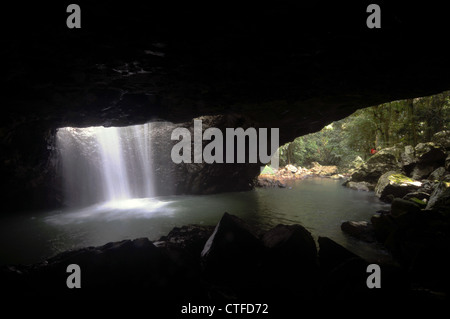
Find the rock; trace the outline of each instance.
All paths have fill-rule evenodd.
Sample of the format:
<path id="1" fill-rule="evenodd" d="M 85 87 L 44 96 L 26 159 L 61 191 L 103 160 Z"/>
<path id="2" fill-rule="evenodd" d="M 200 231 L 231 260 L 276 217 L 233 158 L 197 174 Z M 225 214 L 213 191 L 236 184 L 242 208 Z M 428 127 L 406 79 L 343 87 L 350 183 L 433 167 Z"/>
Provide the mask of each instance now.
<path id="1" fill-rule="evenodd" d="M 263 264 L 264 269 L 263 276 L 266 285 L 270 287 L 269 291 L 274 291 L 274 297 L 310 296 L 317 284 L 318 267 L 317 250 L 315 242 L 310 232 L 300 225 L 278 225 L 265 233 L 262 238 L 262 242 L 267 249 Z M 281 283 L 291 282 L 288 287 Z"/>
<path id="2" fill-rule="evenodd" d="M 357 182 L 349 181 L 343 184 L 343 185 L 351 189 L 359 191 L 370 191 L 374 190 L 374 186 L 371 184 L 367 182 Z"/>
<path id="3" fill-rule="evenodd" d="M 358 156 L 351 162 L 350 167 L 350 168 L 354 169 L 358 169 L 364 164 L 364 160 L 359 156 Z"/>
<path id="4" fill-rule="evenodd" d="M 371 216 L 371 222 L 374 228 L 375 234 L 377 240 L 383 243 L 386 241 L 388 237 L 393 231 L 397 229 L 397 226 L 394 221 L 391 215 L 390 214 L 386 214 L 382 213 L 384 214 L 379 214 Z"/>
<path id="5" fill-rule="evenodd" d="M 347 298 L 361 298 L 361 293 L 368 290 L 366 283 L 367 276 L 362 275 L 366 272 L 368 263 L 366 261 L 330 239 L 325 237 L 319 237 L 319 243 L 320 247 L 319 256 L 322 268 L 325 274 L 323 283 L 320 291 L 320 295 L 330 300 L 347 300 Z"/>
<path id="6" fill-rule="evenodd" d="M 257 182 L 255 186 L 265 188 L 286 188 L 286 183 L 280 180 L 275 176 L 269 175 L 259 175 L 257 179 Z"/>
<path id="7" fill-rule="evenodd" d="M 440 182 L 431 195 L 425 210 L 431 210 L 440 212 L 446 215 L 450 214 L 450 184 L 445 182 Z"/>
<path id="8" fill-rule="evenodd" d="M 395 171 L 399 169 L 396 157 L 395 157 L 393 149 L 388 148 L 382 150 L 378 152 L 372 156 L 357 170 L 351 175 L 350 181 L 356 182 L 360 182 L 364 181 L 375 185 L 378 181 L 381 175 L 389 171 Z"/>
<path id="9" fill-rule="evenodd" d="M 286 169 L 292 173 L 296 173 L 298 171 L 297 167 L 296 167 L 293 165 L 289 164 L 285 166 L 285 170 Z"/>
<path id="10" fill-rule="evenodd" d="M 409 200 L 399 199 L 401 198 L 395 198 L 392 203 L 391 210 L 391 212 L 392 216 L 397 217 L 403 214 L 408 213 L 420 213 L 421 210 L 419 205 Z"/>
<path id="11" fill-rule="evenodd" d="M 389 171 L 382 175 L 379 180 L 375 188 L 375 195 L 379 197 L 382 201 L 390 202 L 393 196 L 395 198 L 397 197 L 402 198 L 407 194 L 417 190 L 422 186 L 422 182 L 415 181 L 402 174 L 398 172 L 393 171 Z"/>
<path id="12" fill-rule="evenodd" d="M 450 150 L 450 131 L 448 130 L 446 131 L 442 131 L 434 134 L 431 141 L 438 145 L 442 147 L 446 150 Z"/>
<path id="13" fill-rule="evenodd" d="M 425 192 L 419 191 L 415 191 L 417 192 L 412 192 L 407 194 L 402 198 L 405 200 L 410 200 L 415 202 L 419 204 L 420 205 L 426 204 L 428 202 L 430 195 L 430 194 Z"/>
<path id="14" fill-rule="evenodd" d="M 251 228 L 246 223 L 236 216 L 225 213 L 216 227 L 213 233 L 206 243 L 201 254 L 202 262 L 206 276 L 211 282 L 216 283 L 235 285 L 239 283 L 242 285 L 242 281 L 251 280 L 252 276 L 256 275 L 264 247 Z"/>
<path id="15" fill-rule="evenodd" d="M 327 237 L 319 237 L 318 240 L 319 246 L 320 248 L 318 253 L 320 265 L 325 271 L 329 271 L 333 269 L 340 264 L 349 259 L 359 258 L 357 255 L 351 252 L 331 239 Z"/>
<path id="16" fill-rule="evenodd" d="M 338 180 L 340 179 L 344 179 L 345 177 L 344 175 L 340 174 L 335 174 L 329 177 L 332 179 Z"/>
<path id="17" fill-rule="evenodd" d="M 410 145 L 406 145 L 408 146 L 405 146 L 404 151 L 401 155 L 401 159 L 402 165 L 406 170 L 417 162 L 417 158 L 415 155 L 414 147 Z"/>
<path id="18" fill-rule="evenodd" d="M 188 252 L 193 256 L 199 256 L 206 242 L 213 232 L 215 227 L 211 226 L 193 225 L 188 225 L 180 227 L 175 227 L 169 232 L 167 236 L 162 237 L 157 241 L 153 244 L 158 247 L 164 247 L 176 245 L 178 247 Z"/>
<path id="19" fill-rule="evenodd" d="M 445 161 L 445 167 L 446 171 L 450 171 L 450 155 L 448 156 L 447 157 Z"/>
<path id="20" fill-rule="evenodd" d="M 420 163 L 414 166 L 411 173 L 410 174 L 411 178 L 417 180 L 426 179 L 435 169 L 435 167 L 431 165 L 424 164 L 420 164 Z"/>
<path id="21" fill-rule="evenodd" d="M 341 230 L 346 233 L 360 240 L 368 242 L 374 242 L 375 240 L 375 236 L 373 226 L 366 221 L 346 221 L 341 224 Z"/>
<path id="22" fill-rule="evenodd" d="M 300 225 L 282 225 L 280 224 L 270 230 L 263 235 L 262 240 L 265 247 L 268 248 L 270 253 L 276 256 L 277 259 L 289 260 L 289 263 L 296 263 L 302 266 L 308 266 L 309 268 L 317 266 L 317 251 L 315 242 L 310 232 Z"/>
<path id="23" fill-rule="evenodd" d="M 424 164 L 433 163 L 439 163 L 444 161 L 446 156 L 446 155 L 442 147 L 432 142 L 427 142 L 429 143 L 420 143 L 415 146 L 415 154 L 418 160 L 418 163 Z"/>
<path id="24" fill-rule="evenodd" d="M 326 176 L 330 176 L 336 174 L 337 174 L 338 170 L 337 166 L 323 166 L 318 163 L 318 162 L 312 162 L 313 167 L 309 170 L 311 175 Z"/>
<path id="25" fill-rule="evenodd" d="M 429 175 L 428 179 L 434 181 L 439 181 L 443 179 L 446 174 L 446 169 L 444 167 L 440 167 L 435 170 Z"/>

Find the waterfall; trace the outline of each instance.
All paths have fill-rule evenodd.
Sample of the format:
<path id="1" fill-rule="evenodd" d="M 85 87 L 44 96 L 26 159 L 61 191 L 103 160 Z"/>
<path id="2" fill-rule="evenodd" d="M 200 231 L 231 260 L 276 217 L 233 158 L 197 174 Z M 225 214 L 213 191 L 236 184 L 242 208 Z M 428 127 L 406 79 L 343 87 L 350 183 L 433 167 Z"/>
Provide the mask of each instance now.
<path id="1" fill-rule="evenodd" d="M 118 127 L 60 128 L 57 132 L 57 146 L 60 152 L 61 164 L 61 175 L 63 182 L 64 192 L 66 204 L 70 206 L 81 206 L 100 202 L 149 197 L 154 196 L 151 135 L 151 123 L 126 127 Z"/>

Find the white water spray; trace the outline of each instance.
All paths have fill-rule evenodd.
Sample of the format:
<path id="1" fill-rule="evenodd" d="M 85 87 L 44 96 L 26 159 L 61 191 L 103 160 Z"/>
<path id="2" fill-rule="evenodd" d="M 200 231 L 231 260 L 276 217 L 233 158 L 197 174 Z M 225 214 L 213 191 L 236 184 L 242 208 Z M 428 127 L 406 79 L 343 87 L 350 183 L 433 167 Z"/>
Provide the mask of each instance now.
<path id="1" fill-rule="evenodd" d="M 98 202 L 113 201 L 135 198 L 153 197 L 154 195 L 151 137 L 151 123 L 127 127 L 118 127 L 62 128 L 57 131 L 57 145 L 60 151 L 63 183 L 65 190 L 65 199 L 68 205 L 82 206 Z"/>

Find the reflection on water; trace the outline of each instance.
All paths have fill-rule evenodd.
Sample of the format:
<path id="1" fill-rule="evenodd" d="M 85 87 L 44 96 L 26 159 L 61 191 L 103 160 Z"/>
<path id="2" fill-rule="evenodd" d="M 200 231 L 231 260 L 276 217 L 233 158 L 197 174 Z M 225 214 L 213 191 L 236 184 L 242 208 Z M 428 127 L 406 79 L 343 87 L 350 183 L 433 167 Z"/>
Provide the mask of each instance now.
<path id="1" fill-rule="evenodd" d="M 153 241 L 166 234 L 174 227 L 190 224 L 216 225 L 225 211 L 234 214 L 262 230 L 266 230 L 278 224 L 290 224 L 299 223 L 306 227 L 316 239 L 320 236 L 327 236 L 366 258 L 379 256 L 381 252 L 374 253 L 374 246 L 361 243 L 342 233 L 340 227 L 342 222 L 348 220 L 369 220 L 376 210 L 389 208 L 370 193 L 353 191 L 341 186 L 341 181 L 315 178 L 292 182 L 287 189 L 256 189 L 252 191 L 200 196 L 172 196 L 156 198 L 143 198 L 103 203 L 76 210 L 65 210 L 40 213 L 14 215 L 2 218 L 0 222 L 0 264 L 11 263 L 26 263 L 37 262 L 65 250 L 88 246 L 102 245 L 108 242 L 141 237 L 147 237 Z"/>

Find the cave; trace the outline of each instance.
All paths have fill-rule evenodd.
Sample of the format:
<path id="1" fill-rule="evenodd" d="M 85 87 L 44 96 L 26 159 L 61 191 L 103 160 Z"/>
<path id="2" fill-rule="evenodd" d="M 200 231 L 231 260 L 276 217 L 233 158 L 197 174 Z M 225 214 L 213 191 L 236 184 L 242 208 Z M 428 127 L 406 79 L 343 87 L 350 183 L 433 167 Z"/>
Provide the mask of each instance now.
<path id="1" fill-rule="evenodd" d="M 82 28 L 69 29 L 66 24 L 68 3 L 30 5 L 25 8 L 9 2 L 3 9 L 9 17 L 2 19 L 2 50 L 6 55 L 2 78 L 1 161 L 2 215 L 34 216 L 40 212 L 58 212 L 78 206 L 94 205 L 91 211 L 79 210 L 66 218 L 46 217 L 70 229 L 69 219 L 83 215 L 106 214 L 107 209 L 97 203 L 106 199 L 162 197 L 167 199 L 133 202 L 124 208 L 112 207 L 117 216 L 125 212 L 141 216 L 149 205 L 171 215 L 173 196 L 185 196 L 181 205 L 188 205 L 189 195 L 202 200 L 195 205 L 205 214 L 209 206 L 227 213 L 226 196 L 253 191 L 262 163 L 197 163 L 177 165 L 170 160 L 172 141 L 170 134 L 177 126 L 193 131 L 194 118 L 203 120 L 204 128 L 279 128 L 279 145 L 314 132 L 363 108 L 393 101 L 434 95 L 450 90 L 450 67 L 446 50 L 442 47 L 449 30 L 445 11 L 438 6 L 411 4 L 406 6 L 380 1 L 382 25 L 378 30 L 366 26 L 368 1 L 325 4 L 287 1 L 248 7 L 229 3 L 207 5 L 163 3 L 115 4 L 80 2 Z M 121 160 L 99 170 L 102 156 L 118 157 L 101 151 L 102 143 L 109 143 L 108 149 L 126 153 L 116 145 L 131 149 Z M 99 240 L 86 241 L 88 246 L 98 246 L 134 238 L 121 229 L 119 238 L 106 236 Z M 166 219 L 164 231 L 157 230 L 152 241 L 174 227 L 186 227 L 195 221 L 183 219 L 176 223 Z M 133 249 L 149 249 L 155 256 L 159 254 L 144 240 L 132 242 Z M 252 211 L 262 202 L 252 198 L 241 209 Z M 219 218 L 207 218 L 199 233 L 209 231 L 206 226 L 215 226 Z M 138 131 L 151 137 L 152 141 L 129 137 Z M 84 157 L 80 142 L 96 149 Z M 225 215 L 220 223 L 234 225 L 236 220 Z M 251 251 L 258 251 L 258 244 L 246 238 Z M 301 230 L 288 227 L 283 233 L 303 234 Z M 158 286 L 164 296 L 170 296 L 169 288 Z M 189 290 L 180 290 L 178 297 L 190 296 Z M 132 262 L 145 264 L 147 260 L 141 256 Z M 86 142 L 85 134 L 98 141 Z M 117 141 L 127 135 L 128 144 Z M 245 284 L 239 294 L 248 295 Z M 92 224 L 101 233 L 99 221 Z M 7 247 L 8 237 L 4 237 L 2 247 Z M 67 184 L 67 176 L 78 183 Z M 282 252 L 273 258 L 286 259 Z M 102 188 L 107 182 L 111 186 L 109 191 Z M 194 285 L 189 277 L 184 285 Z M 195 291 L 192 296 L 205 296 Z M 2 264 L 15 263 L 5 259 Z"/>

